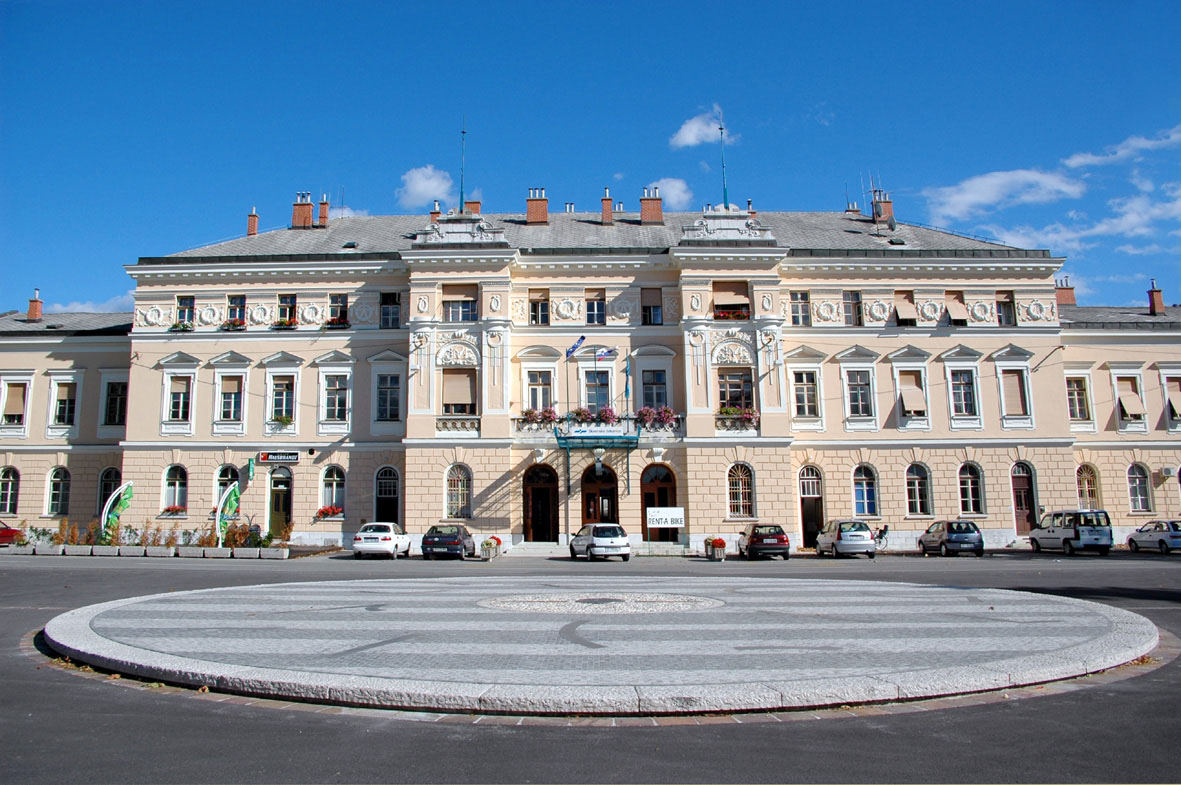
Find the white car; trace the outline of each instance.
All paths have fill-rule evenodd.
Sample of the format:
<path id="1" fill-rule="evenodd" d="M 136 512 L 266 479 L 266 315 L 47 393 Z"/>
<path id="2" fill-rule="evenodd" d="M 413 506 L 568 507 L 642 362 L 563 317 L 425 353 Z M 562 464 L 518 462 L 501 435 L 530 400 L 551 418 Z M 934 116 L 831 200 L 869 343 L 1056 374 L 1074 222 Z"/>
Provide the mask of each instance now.
<path id="1" fill-rule="evenodd" d="M 624 561 L 629 561 L 631 554 L 630 544 L 626 533 L 622 527 L 617 524 L 591 524 L 581 528 L 571 540 L 569 547 L 571 559 L 575 559 L 582 554 L 592 561 L 600 557 L 619 556 Z"/>
<path id="2" fill-rule="evenodd" d="M 1031 530 L 1029 535 L 1031 550 L 1036 553 L 1049 549 L 1060 549 L 1069 557 L 1082 550 L 1093 550 L 1104 556 L 1108 554 L 1113 542 L 1109 516 L 1105 510 L 1064 510 L 1046 513 L 1035 528 Z"/>
<path id="3" fill-rule="evenodd" d="M 385 555 L 395 560 L 399 555 L 410 557 L 411 539 L 397 523 L 375 522 L 366 524 L 353 537 L 353 554 L 355 559 L 359 559 L 366 555 Z"/>
<path id="4" fill-rule="evenodd" d="M 1142 548 L 1159 550 L 1163 554 L 1167 554 L 1173 549 L 1181 549 L 1181 520 L 1155 520 L 1145 524 L 1127 537 L 1127 545 L 1131 551 L 1136 552 Z"/>

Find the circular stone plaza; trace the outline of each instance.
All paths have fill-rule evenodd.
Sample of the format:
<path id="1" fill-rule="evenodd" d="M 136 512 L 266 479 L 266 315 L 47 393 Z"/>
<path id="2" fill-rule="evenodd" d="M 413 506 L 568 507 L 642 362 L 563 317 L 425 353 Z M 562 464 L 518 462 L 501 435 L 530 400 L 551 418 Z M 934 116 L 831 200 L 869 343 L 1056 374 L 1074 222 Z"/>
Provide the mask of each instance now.
<path id="1" fill-rule="evenodd" d="M 1095 603 L 1023 592 L 856 581 L 737 578 L 490 578 L 483 577 L 294 583 L 158 594 L 84 607 L 56 617 L 44 628 L 50 646 L 79 662 L 138 677 L 241 694 L 340 704 L 427 711 L 539 715 L 657 715 L 786 710 L 948 696 L 1061 680 L 1121 665 L 1152 651 L 1159 641 L 1155 625 L 1139 615 Z"/>

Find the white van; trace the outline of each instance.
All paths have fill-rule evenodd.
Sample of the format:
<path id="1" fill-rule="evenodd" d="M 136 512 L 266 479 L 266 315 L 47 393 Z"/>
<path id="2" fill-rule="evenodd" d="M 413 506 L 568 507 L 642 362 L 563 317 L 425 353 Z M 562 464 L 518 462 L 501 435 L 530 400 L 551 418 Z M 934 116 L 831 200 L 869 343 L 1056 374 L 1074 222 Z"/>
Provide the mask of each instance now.
<path id="1" fill-rule="evenodd" d="M 1109 515 L 1103 510 L 1065 510 L 1051 512 L 1044 515 L 1036 528 L 1030 532 L 1030 546 L 1035 553 L 1047 549 L 1060 549 L 1067 555 L 1072 555 L 1079 550 L 1093 550 L 1104 556 L 1110 552 L 1113 542 Z"/>

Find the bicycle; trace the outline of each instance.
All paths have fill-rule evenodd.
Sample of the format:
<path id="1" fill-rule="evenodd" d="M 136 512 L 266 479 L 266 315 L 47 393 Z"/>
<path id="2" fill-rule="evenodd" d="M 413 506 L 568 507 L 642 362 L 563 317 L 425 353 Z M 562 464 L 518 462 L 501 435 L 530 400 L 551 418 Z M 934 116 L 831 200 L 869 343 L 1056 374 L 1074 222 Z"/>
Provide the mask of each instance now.
<path id="1" fill-rule="evenodd" d="M 875 552 L 882 552 L 886 550 L 888 546 L 888 539 L 889 525 L 885 524 L 876 531 L 874 539 L 875 539 Z"/>

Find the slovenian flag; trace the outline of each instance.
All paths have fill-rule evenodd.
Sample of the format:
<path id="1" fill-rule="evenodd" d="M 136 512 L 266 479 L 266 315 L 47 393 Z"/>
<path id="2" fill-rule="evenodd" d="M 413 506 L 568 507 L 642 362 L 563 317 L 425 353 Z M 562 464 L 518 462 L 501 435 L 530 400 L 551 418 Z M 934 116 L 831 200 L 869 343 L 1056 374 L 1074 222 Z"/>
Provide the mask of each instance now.
<path id="1" fill-rule="evenodd" d="M 600 360 L 608 358 L 612 354 L 616 351 L 616 347 L 609 348 L 604 348 L 597 351 L 595 357 L 596 360 Z"/>
<path id="2" fill-rule="evenodd" d="M 566 350 L 566 358 L 570 359 L 573 355 L 581 346 L 585 340 L 585 335 L 579 337 L 573 345 Z"/>

